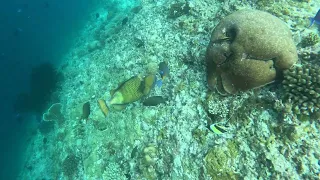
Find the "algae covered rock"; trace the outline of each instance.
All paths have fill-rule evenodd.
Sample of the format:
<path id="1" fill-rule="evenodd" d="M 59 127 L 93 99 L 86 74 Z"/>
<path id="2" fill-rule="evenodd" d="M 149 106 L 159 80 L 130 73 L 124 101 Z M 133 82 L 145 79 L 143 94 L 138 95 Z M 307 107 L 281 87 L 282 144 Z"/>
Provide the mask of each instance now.
<path id="1" fill-rule="evenodd" d="M 212 179 L 228 179 L 230 180 L 235 179 L 239 179 L 239 175 L 234 172 L 233 173 L 232 167 L 234 166 L 235 160 L 238 155 L 237 146 L 234 141 L 230 141 L 223 147 L 217 147 L 210 149 L 206 156 L 205 157 L 205 165 L 207 172 Z"/>
<path id="2" fill-rule="evenodd" d="M 315 45 L 319 42 L 320 42 L 320 40 L 319 36 L 315 33 L 312 32 L 310 33 L 302 39 L 301 44 L 302 47 L 314 46 Z"/>
<path id="3" fill-rule="evenodd" d="M 291 33 L 286 24 L 276 17 L 266 12 L 255 10 L 240 10 L 224 18 L 215 28 L 212 34 L 210 43 L 207 49 L 206 59 L 207 63 L 207 72 L 208 84 L 211 89 L 215 88 L 220 91 L 233 94 L 238 92 L 247 90 L 265 85 L 274 81 L 281 71 L 290 68 L 298 59 L 296 48 L 292 39 Z"/>
<path id="4" fill-rule="evenodd" d="M 300 66 L 294 66 L 288 70 L 284 71 L 284 75 L 283 86 L 284 87 L 286 100 L 294 106 L 292 106 L 294 114 L 311 115 L 319 112 L 320 108 L 320 67 L 316 65 L 307 64 Z"/>

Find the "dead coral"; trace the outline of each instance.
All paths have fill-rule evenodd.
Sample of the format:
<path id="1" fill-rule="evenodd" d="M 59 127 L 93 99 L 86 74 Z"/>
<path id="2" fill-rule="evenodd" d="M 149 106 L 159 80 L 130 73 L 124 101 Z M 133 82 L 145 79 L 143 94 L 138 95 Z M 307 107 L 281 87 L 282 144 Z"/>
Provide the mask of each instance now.
<path id="1" fill-rule="evenodd" d="M 247 90 L 265 85 L 274 81 L 278 75 L 277 70 L 280 71 L 290 68 L 298 59 L 296 49 L 292 39 L 291 33 L 288 27 L 279 19 L 272 15 L 265 12 L 254 10 L 240 10 L 226 17 L 217 25 L 212 34 L 210 43 L 207 49 L 207 72 L 208 84 L 211 89 L 216 88 L 221 91 L 233 94 L 238 92 Z"/>

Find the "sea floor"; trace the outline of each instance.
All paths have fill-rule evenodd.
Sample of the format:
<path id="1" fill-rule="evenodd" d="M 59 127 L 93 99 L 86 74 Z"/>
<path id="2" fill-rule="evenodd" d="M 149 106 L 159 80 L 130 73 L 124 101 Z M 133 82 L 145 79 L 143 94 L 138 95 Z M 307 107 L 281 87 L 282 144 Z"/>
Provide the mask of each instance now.
<path id="1" fill-rule="evenodd" d="M 139 3 L 131 2 L 112 11 L 103 7 L 92 13 L 92 18 L 79 36 L 74 46 L 65 57 L 59 69 L 64 74 L 64 80 L 52 103 L 61 103 L 63 119 L 42 123 L 26 150 L 26 161 L 18 179 L 120 179 L 185 179 L 319 179 L 320 141 L 319 120 L 313 120 L 307 117 L 303 121 L 293 114 L 281 114 L 278 106 L 282 106 L 281 85 L 273 84 L 237 95 L 223 96 L 216 92 L 210 92 L 206 85 L 205 54 L 212 30 L 223 17 L 237 10 L 249 8 L 262 10 L 272 13 L 287 23 L 293 32 L 294 39 L 297 46 L 310 31 L 319 34 L 316 24 L 308 29 L 308 17 L 313 17 L 319 8 L 320 1 L 275 1 L 271 6 L 268 1 L 228 1 L 194 0 L 187 4 L 182 0 L 180 4 L 170 0 L 155 1 L 151 0 L 144 0 Z M 111 109 L 106 118 L 97 104 L 98 99 L 110 100 L 110 90 L 115 89 L 122 82 L 134 76 L 158 73 L 158 63 L 166 61 L 171 73 L 164 79 L 161 87 L 155 87 L 148 96 L 161 96 L 167 99 L 166 103 L 155 106 L 145 106 L 139 101 L 130 104 L 122 111 Z M 225 133 L 217 134 L 207 130 L 210 123 L 229 125 Z M 298 47 L 298 53 L 309 52 L 319 52 L 319 43 L 313 46 L 304 48 Z M 81 119 L 85 102 L 90 102 L 90 114 L 87 120 Z"/>

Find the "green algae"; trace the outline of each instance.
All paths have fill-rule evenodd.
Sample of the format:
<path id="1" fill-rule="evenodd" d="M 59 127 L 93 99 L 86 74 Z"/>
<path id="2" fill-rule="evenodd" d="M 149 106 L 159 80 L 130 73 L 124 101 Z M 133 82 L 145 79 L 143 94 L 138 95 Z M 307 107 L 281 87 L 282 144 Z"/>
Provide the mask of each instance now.
<path id="1" fill-rule="evenodd" d="M 233 140 L 229 140 L 226 144 L 226 146 L 224 147 L 215 147 L 211 149 L 210 149 L 205 158 L 206 165 L 207 172 L 212 179 L 230 179 L 230 180 L 239 178 L 239 175 L 237 174 L 230 168 L 235 161 L 238 155 L 238 147 L 237 143 Z"/>
<path id="2" fill-rule="evenodd" d="M 204 145 L 206 143 L 206 139 L 207 131 L 196 128 L 196 130 L 195 128 L 192 132 L 192 136 L 199 144 Z"/>

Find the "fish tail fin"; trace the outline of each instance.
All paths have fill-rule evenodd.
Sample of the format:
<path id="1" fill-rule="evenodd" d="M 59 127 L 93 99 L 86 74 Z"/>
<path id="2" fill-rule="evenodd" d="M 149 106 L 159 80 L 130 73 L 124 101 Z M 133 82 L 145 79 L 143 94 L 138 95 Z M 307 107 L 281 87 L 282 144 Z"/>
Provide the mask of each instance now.
<path id="1" fill-rule="evenodd" d="M 103 99 L 99 99 L 98 102 L 98 106 L 99 104 L 100 109 L 104 115 L 106 118 L 109 112 L 109 108 L 107 104 Z"/>
<path id="2" fill-rule="evenodd" d="M 161 87 L 163 82 L 161 79 L 157 80 L 156 83 L 157 87 Z"/>
<path id="3" fill-rule="evenodd" d="M 309 29 L 314 23 L 315 19 L 311 17 L 309 18 L 310 22 L 310 23 L 308 27 Z"/>

